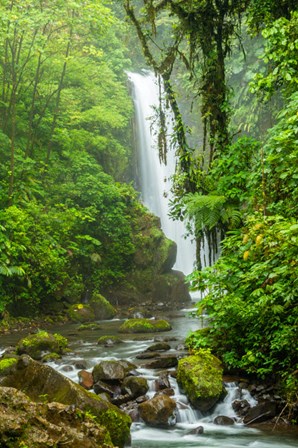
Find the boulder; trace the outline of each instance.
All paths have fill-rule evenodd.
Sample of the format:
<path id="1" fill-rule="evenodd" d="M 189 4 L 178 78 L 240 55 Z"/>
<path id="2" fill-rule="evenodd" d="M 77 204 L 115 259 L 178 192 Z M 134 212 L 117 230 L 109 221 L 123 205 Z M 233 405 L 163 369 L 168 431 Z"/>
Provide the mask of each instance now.
<path id="1" fill-rule="evenodd" d="M 207 350 L 199 350 L 196 355 L 190 356 L 179 360 L 177 372 L 177 380 L 179 384 L 183 389 L 194 407 L 202 412 L 210 411 L 223 394 L 222 373 L 223 373 L 220 361 Z"/>
<path id="2" fill-rule="evenodd" d="M 216 416 L 213 421 L 214 424 L 224 426 L 234 425 L 235 421 L 231 418 L 227 416 L 221 415 L 217 416 Z"/>
<path id="3" fill-rule="evenodd" d="M 178 360 L 176 355 L 162 355 L 155 359 L 147 363 L 146 363 L 144 367 L 150 369 L 166 369 L 176 367 L 178 364 Z"/>
<path id="4" fill-rule="evenodd" d="M 169 322 L 163 319 L 144 319 L 138 318 L 140 319 L 127 319 L 120 327 L 118 332 L 125 333 L 152 333 L 157 332 L 168 331 L 172 328 Z"/>
<path id="5" fill-rule="evenodd" d="M 69 307 L 68 311 L 68 315 L 71 321 L 83 323 L 86 322 L 94 321 L 95 319 L 95 315 L 94 311 L 90 305 L 86 304 L 78 303 L 80 304 L 75 304 Z"/>
<path id="6" fill-rule="evenodd" d="M 154 383 L 155 385 L 155 389 L 156 391 L 160 391 L 166 389 L 170 389 L 171 387 L 168 375 L 167 373 L 161 373 Z"/>
<path id="7" fill-rule="evenodd" d="M 93 310 L 95 317 L 95 319 L 100 320 L 105 320 L 112 319 L 117 313 L 116 309 L 115 309 L 107 299 L 100 294 L 98 293 L 94 293 L 89 303 L 91 307 Z"/>
<path id="8" fill-rule="evenodd" d="M 136 369 L 135 365 L 125 360 L 104 360 L 99 363 L 95 365 L 92 372 L 93 378 L 95 383 L 99 381 L 109 381 L 122 380 L 132 371 Z"/>
<path id="9" fill-rule="evenodd" d="M 0 387 L 0 446 L 3 447 L 21 446 L 33 448 L 63 446 L 75 448 L 97 448 L 99 447 L 112 448 L 112 444 L 109 433 L 106 428 L 100 425 L 83 411 L 73 406 L 69 406 L 58 403 L 35 403 L 31 401 L 29 397 L 17 389 L 8 387 Z"/>
<path id="10" fill-rule="evenodd" d="M 148 392 L 149 388 L 146 378 L 134 376 L 129 376 L 124 379 L 122 384 L 121 387 L 122 393 L 126 394 L 126 393 L 130 395 L 130 398 L 134 398 L 145 395 Z"/>
<path id="11" fill-rule="evenodd" d="M 241 399 L 243 400 L 234 400 L 232 403 L 232 407 L 233 409 L 239 417 L 244 417 L 247 413 L 248 411 L 251 407 L 249 403 L 246 399 Z"/>
<path id="12" fill-rule="evenodd" d="M 16 348 L 16 352 L 18 355 L 27 354 L 34 359 L 40 360 L 47 354 L 51 354 L 52 358 L 54 353 L 62 355 L 65 349 L 67 348 L 68 342 L 66 338 L 58 334 L 52 334 L 46 331 L 41 331 L 30 335 L 20 340 L 17 344 Z"/>
<path id="13" fill-rule="evenodd" d="M 94 385 L 93 388 L 94 388 L 94 392 L 98 395 L 103 393 L 107 395 L 110 398 L 117 396 L 121 394 L 121 388 L 119 384 L 109 384 L 106 382 L 98 380 Z"/>
<path id="14" fill-rule="evenodd" d="M 255 406 L 250 408 L 247 413 L 243 420 L 243 423 L 248 425 L 263 422 L 268 420 L 276 416 L 277 408 L 276 402 L 270 401 L 266 401 L 260 403 Z"/>
<path id="15" fill-rule="evenodd" d="M 155 352 L 158 351 L 166 351 L 171 349 L 171 347 L 168 343 L 164 342 L 158 342 L 148 347 L 145 351 Z"/>
<path id="16" fill-rule="evenodd" d="M 24 392 L 34 401 L 40 401 L 42 396 L 49 402 L 56 402 L 77 407 L 83 411 L 89 411 L 95 418 L 96 422 L 106 427 L 110 433 L 111 439 L 114 444 L 122 447 L 129 438 L 130 432 L 130 418 L 121 411 L 115 406 L 83 388 L 58 372 L 49 366 L 40 363 L 34 360 L 27 355 L 22 355 L 8 375 L 0 378 L 0 386 L 8 387 L 12 387 Z"/>
<path id="17" fill-rule="evenodd" d="M 102 345 L 106 347 L 110 347 L 123 343 L 123 342 L 119 337 L 112 335 L 107 335 L 99 338 L 97 342 L 98 345 Z"/>
<path id="18" fill-rule="evenodd" d="M 150 426 L 166 428 L 172 426 L 176 423 L 176 415 L 177 409 L 175 400 L 170 397 L 166 395 L 161 394 L 156 396 L 151 399 L 144 402 L 139 405 L 139 410 L 140 416 L 143 421 Z"/>

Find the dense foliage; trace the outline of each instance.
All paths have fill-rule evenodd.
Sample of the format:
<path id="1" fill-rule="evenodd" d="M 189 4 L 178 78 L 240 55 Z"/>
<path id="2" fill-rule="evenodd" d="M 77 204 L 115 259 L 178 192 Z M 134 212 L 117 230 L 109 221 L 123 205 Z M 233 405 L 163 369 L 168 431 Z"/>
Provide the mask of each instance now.
<path id="1" fill-rule="evenodd" d="M 126 51 L 120 39 L 124 26 L 115 16 L 105 1 L 7 1 L 1 2 L 0 13 L 0 75 L 1 83 L 0 158 L 0 310 L 23 315 L 57 308 L 57 301 L 78 301 L 86 299 L 91 293 L 119 280 L 130 267 L 134 246 L 132 239 L 134 213 L 143 213 L 132 188 L 119 182 L 129 178 L 130 137 L 129 130 L 132 108 L 125 83 L 126 79 L 124 68 L 128 66 Z"/>
<path id="2" fill-rule="evenodd" d="M 199 97 L 205 131 L 204 140 L 199 138 L 195 150 L 178 148 L 180 163 L 175 177 L 174 192 L 176 196 L 172 204 L 172 216 L 178 219 L 187 219 L 193 223 L 198 239 L 225 234 L 219 259 L 212 267 L 194 272 L 189 279 L 191 286 L 204 292 L 204 297 L 198 307 L 198 315 L 206 311 L 210 329 L 194 333 L 187 339 L 191 348 L 209 347 L 221 357 L 228 369 L 245 371 L 263 378 L 281 379 L 291 405 L 297 403 L 297 309 L 297 270 L 298 248 L 297 232 L 298 128 L 297 104 L 298 65 L 297 5 L 293 0 L 205 1 L 153 0 L 143 1 L 125 0 L 124 4 L 133 24 L 136 28 L 147 59 L 161 75 L 175 73 L 174 63 L 179 76 L 179 60 L 183 61 L 189 76 L 188 84 L 185 73 L 180 77 L 186 90 L 193 92 L 193 101 L 197 103 Z M 162 37 L 166 26 L 172 29 L 172 41 Z M 144 8 L 137 12 L 136 7 L 141 3 Z M 180 102 L 178 91 L 174 107 Z M 206 164 L 206 150 L 210 157 Z M 179 118 L 183 123 L 183 110 Z"/>

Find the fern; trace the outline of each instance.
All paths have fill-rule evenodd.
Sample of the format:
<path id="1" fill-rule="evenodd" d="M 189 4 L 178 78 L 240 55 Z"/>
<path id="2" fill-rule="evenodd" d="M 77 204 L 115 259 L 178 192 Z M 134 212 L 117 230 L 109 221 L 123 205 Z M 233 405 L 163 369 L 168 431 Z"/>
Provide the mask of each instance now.
<path id="1" fill-rule="evenodd" d="M 229 227 L 237 227 L 241 222 L 241 212 L 228 202 L 227 197 L 216 195 L 202 195 L 198 193 L 185 195 L 184 202 L 185 213 L 189 220 L 194 221 L 197 229 L 205 230 L 209 231 L 220 225 L 225 225 Z"/>
<path id="2" fill-rule="evenodd" d="M 2 264 L 1 266 L 0 264 L 0 275 L 4 275 L 5 276 L 10 277 L 14 275 L 21 276 L 25 275 L 25 272 L 23 268 L 16 266 L 7 266 Z"/>

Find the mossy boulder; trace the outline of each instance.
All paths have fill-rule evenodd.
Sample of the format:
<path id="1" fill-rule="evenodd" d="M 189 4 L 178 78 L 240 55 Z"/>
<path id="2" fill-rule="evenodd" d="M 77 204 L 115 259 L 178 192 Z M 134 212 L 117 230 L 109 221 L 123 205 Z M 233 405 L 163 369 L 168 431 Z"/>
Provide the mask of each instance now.
<path id="1" fill-rule="evenodd" d="M 178 360 L 177 379 L 178 383 L 183 389 L 193 406 L 197 409 L 203 412 L 208 411 L 213 408 L 213 407 L 221 397 L 223 393 L 223 389 L 222 376 L 223 372 L 221 362 L 207 350 L 199 350 L 196 355 L 191 356 Z"/>
<path id="2" fill-rule="evenodd" d="M 97 342 L 98 345 L 102 345 L 108 347 L 116 345 L 121 344 L 123 343 L 122 339 L 117 336 L 113 335 L 106 335 L 100 337 Z"/>
<path id="3" fill-rule="evenodd" d="M 111 303 L 100 294 L 96 293 L 92 297 L 89 303 L 91 307 L 93 310 L 95 317 L 95 319 L 100 320 L 105 320 L 112 319 L 117 313 L 116 309 L 111 305 Z"/>
<path id="4" fill-rule="evenodd" d="M 95 322 L 91 322 L 89 323 L 81 324 L 78 329 L 78 331 L 93 331 L 100 330 L 101 328 L 100 324 L 99 324 Z"/>
<path id="5" fill-rule="evenodd" d="M 148 392 L 149 388 L 148 383 L 146 379 L 142 377 L 133 376 L 129 376 L 125 378 L 124 379 L 121 388 L 123 394 L 128 394 L 133 398 L 134 398 L 145 395 Z"/>
<path id="6" fill-rule="evenodd" d="M 6 387 L 0 387 L 0 447 L 17 447 L 44 448 L 68 446 L 74 448 L 96 448 L 100 447 L 111 448 L 113 447 L 109 433 L 105 427 L 97 423 L 90 413 L 81 410 L 75 407 L 68 406 L 58 403 L 35 403 L 31 401 L 29 397 L 22 392 L 14 388 Z"/>
<path id="7" fill-rule="evenodd" d="M 138 318 L 140 319 L 129 319 L 124 322 L 119 328 L 119 332 L 124 333 L 150 333 L 168 331 L 172 328 L 169 322 L 163 319 L 145 319 Z"/>
<path id="8" fill-rule="evenodd" d="M 79 303 L 80 304 L 75 304 L 69 307 L 68 311 L 68 315 L 71 321 L 75 322 L 79 322 L 81 323 L 93 321 L 95 320 L 95 314 L 93 309 L 89 304 L 85 304 Z"/>
<path id="9" fill-rule="evenodd" d="M 12 357 L 8 358 L 4 358 L 0 360 L 0 377 L 3 376 L 4 376 L 10 373 L 17 362 L 18 358 Z"/>
<path id="10" fill-rule="evenodd" d="M 110 434 L 112 442 L 121 448 L 128 441 L 130 434 L 130 428 L 131 420 L 126 414 L 110 403 L 104 400 L 75 383 L 49 366 L 40 363 L 34 360 L 27 355 L 22 355 L 8 375 L 0 378 L 0 386 L 7 387 L 12 387 L 24 392 L 35 402 L 45 399 L 49 402 L 56 402 L 74 406 L 87 413 L 87 411 L 93 415 L 96 422 L 106 427 Z"/>
<path id="11" fill-rule="evenodd" d="M 33 359 L 40 360 L 47 354 L 52 353 L 50 354 L 56 353 L 54 354 L 62 355 L 67 347 L 68 343 L 66 338 L 58 334 L 52 334 L 46 331 L 39 331 L 38 333 L 30 335 L 20 340 L 17 344 L 16 349 L 16 353 L 19 355 L 26 354 L 30 355 Z"/>

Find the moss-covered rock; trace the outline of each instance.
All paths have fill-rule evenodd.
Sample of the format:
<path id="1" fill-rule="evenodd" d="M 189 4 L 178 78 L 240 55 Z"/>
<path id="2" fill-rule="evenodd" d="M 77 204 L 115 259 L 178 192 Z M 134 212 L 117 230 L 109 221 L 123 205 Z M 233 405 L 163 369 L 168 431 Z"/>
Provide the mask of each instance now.
<path id="1" fill-rule="evenodd" d="M 39 331 L 38 333 L 30 335 L 22 339 L 18 342 L 16 347 L 16 351 L 18 355 L 24 354 L 28 354 L 34 359 L 41 360 L 44 355 L 51 353 L 55 353 L 59 355 L 63 354 L 63 353 L 67 347 L 68 343 L 67 339 L 61 335 L 57 334 L 52 334 L 46 331 Z"/>
<path id="2" fill-rule="evenodd" d="M 69 307 L 68 312 L 69 319 L 75 322 L 79 322 L 81 323 L 93 321 L 95 320 L 95 314 L 93 309 L 90 305 L 86 304 L 80 304 L 75 304 Z"/>
<path id="3" fill-rule="evenodd" d="M 98 320 L 103 320 L 112 319 L 117 313 L 116 309 L 111 305 L 109 301 L 104 298 L 101 294 L 95 293 L 92 297 L 89 303 L 94 312 L 95 318 Z"/>
<path id="4" fill-rule="evenodd" d="M 120 326 L 119 331 L 122 333 L 152 333 L 157 332 L 168 331 L 172 328 L 169 322 L 163 319 L 156 319 L 158 320 L 150 319 L 143 319 L 128 319 Z"/>
<path id="5" fill-rule="evenodd" d="M 0 387 L 0 446 L 10 448 L 16 447 L 45 448 L 64 446 L 70 446 L 73 448 L 96 448 L 101 447 L 112 448 L 112 444 L 109 433 L 106 428 L 100 425 L 96 422 L 91 413 L 85 412 L 77 408 L 68 406 L 58 403 L 35 403 L 30 400 L 28 396 L 14 388 Z"/>
<path id="6" fill-rule="evenodd" d="M 222 376 L 223 372 L 221 362 L 207 350 L 199 350 L 196 355 L 189 356 L 178 361 L 177 380 L 179 384 L 184 390 L 193 406 L 203 412 L 210 410 L 213 407 L 223 394 L 223 389 Z"/>
<path id="7" fill-rule="evenodd" d="M 130 434 L 130 426 L 131 422 L 130 418 L 115 406 L 83 388 L 47 365 L 35 361 L 26 355 L 22 355 L 8 375 L 0 378 L 0 386 L 15 388 L 24 392 L 34 401 L 38 402 L 43 398 L 50 402 L 56 402 L 77 407 L 83 411 L 91 413 L 94 417 L 96 422 L 101 424 L 107 428 L 110 434 L 112 442 L 121 448 L 128 441 Z"/>
<path id="8" fill-rule="evenodd" d="M 111 346 L 121 344 L 123 343 L 122 339 L 117 336 L 113 335 L 106 335 L 101 337 L 100 337 L 97 342 L 98 345 L 109 346 Z"/>
<path id="9" fill-rule="evenodd" d="M 8 358 L 5 358 L 0 360 L 0 377 L 9 374 L 15 365 L 17 361 L 18 358 L 12 357 Z"/>

